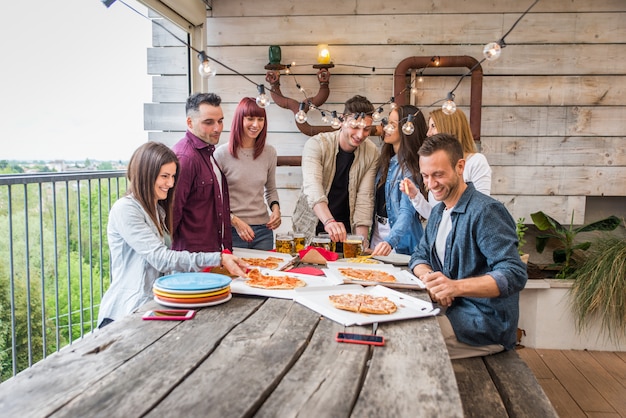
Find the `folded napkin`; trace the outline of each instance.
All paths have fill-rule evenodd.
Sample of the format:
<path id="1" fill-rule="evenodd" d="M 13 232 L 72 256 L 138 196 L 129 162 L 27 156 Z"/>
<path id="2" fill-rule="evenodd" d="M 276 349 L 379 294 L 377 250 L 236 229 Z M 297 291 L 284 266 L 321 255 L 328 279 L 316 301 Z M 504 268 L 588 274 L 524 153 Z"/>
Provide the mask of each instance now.
<path id="1" fill-rule="evenodd" d="M 337 253 L 318 247 L 313 247 L 309 246 L 299 251 L 299 255 L 302 262 L 306 263 L 317 264 L 321 264 L 325 265 L 327 261 L 336 261 L 339 257 Z"/>
<path id="2" fill-rule="evenodd" d="M 305 266 L 303 267 L 297 267 L 289 270 L 286 272 L 292 273 L 296 273 L 310 275 L 319 276 L 323 276 L 326 274 L 320 269 L 315 267 Z"/>

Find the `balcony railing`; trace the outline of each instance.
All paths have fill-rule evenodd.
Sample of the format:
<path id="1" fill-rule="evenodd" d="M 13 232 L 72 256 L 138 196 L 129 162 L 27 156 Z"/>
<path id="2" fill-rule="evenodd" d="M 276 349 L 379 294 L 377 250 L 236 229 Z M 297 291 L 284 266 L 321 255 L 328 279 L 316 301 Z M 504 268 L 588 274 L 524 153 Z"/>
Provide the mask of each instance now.
<path id="1" fill-rule="evenodd" d="M 109 253 L 106 238 L 108 214 L 112 204 L 125 193 L 127 185 L 124 171 L 92 171 L 88 172 L 50 173 L 31 175 L 0 175 L 0 381 L 5 380 L 95 329 L 100 300 L 110 283 Z"/>

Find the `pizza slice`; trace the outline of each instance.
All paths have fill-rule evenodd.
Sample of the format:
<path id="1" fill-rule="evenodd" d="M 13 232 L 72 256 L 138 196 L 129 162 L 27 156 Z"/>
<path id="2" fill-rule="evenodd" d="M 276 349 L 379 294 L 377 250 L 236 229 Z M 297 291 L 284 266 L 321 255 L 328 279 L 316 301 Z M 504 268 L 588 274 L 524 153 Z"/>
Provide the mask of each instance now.
<path id="1" fill-rule="evenodd" d="M 295 277 L 287 276 L 280 276 L 264 275 L 257 269 L 252 269 L 247 273 L 248 278 L 245 282 L 248 286 L 252 287 L 265 289 L 288 290 L 306 286 L 306 282 Z"/>
<path id="2" fill-rule="evenodd" d="M 254 266 L 271 269 L 275 269 L 279 266 L 281 262 L 285 261 L 283 258 L 270 256 L 266 258 L 260 258 L 248 257 L 246 258 L 242 257 L 241 259 L 249 265 Z"/>
<path id="3" fill-rule="evenodd" d="M 397 305 L 392 301 L 386 297 L 361 294 L 341 294 L 337 295 L 330 295 L 329 299 L 335 308 L 358 313 L 371 314 L 390 314 L 397 311 Z"/>
<path id="4" fill-rule="evenodd" d="M 339 268 L 338 271 L 345 277 L 352 280 L 373 282 L 388 283 L 393 283 L 397 281 L 395 277 L 391 274 L 384 271 L 378 270 L 363 269 L 347 268 Z"/>

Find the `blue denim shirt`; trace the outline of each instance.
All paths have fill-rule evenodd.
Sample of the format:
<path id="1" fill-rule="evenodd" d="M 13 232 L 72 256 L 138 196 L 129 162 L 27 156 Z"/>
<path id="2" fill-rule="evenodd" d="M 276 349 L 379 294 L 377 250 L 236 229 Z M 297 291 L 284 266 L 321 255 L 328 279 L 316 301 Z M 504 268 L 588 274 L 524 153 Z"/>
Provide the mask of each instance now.
<path id="1" fill-rule="evenodd" d="M 423 235 L 423 228 L 419 216 L 407 195 L 401 192 L 399 186 L 404 177 L 408 177 L 416 184 L 409 170 L 401 170 L 397 155 L 394 155 L 390 161 L 386 182 L 384 186 L 386 199 L 386 210 L 390 225 L 390 234 L 384 239 L 396 252 L 402 254 L 412 254 Z M 379 171 L 375 182 L 377 183 L 381 176 Z"/>
<path id="2" fill-rule="evenodd" d="M 517 249 L 517 238 L 515 222 L 503 204 L 488 196 L 475 190 L 473 183 L 467 182 L 468 187 L 452 210 L 451 215 L 452 228 L 447 238 L 445 262 L 443 266 L 436 253 L 435 244 L 438 229 L 444 208 L 444 204 L 438 204 L 433 210 L 429 219 L 424 236 L 412 257 L 409 265 L 411 270 L 418 264 L 429 264 L 434 271 L 440 271 L 449 278 L 459 280 L 488 274 L 494 278 L 500 291 L 500 297 L 493 298 L 457 297 L 446 312 L 458 340 L 466 344 L 475 345 L 501 344 L 507 349 L 514 349 L 519 315 L 519 293 L 525 286 L 527 279 L 527 268 L 520 259 Z"/>

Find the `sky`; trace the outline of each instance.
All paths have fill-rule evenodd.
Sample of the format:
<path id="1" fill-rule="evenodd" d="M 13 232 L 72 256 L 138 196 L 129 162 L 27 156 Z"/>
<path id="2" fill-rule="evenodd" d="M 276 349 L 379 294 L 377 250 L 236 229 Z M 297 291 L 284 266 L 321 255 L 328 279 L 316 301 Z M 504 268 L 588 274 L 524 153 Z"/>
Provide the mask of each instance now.
<path id="1" fill-rule="evenodd" d="M 115 160 L 128 160 L 135 149 L 147 140 L 147 132 L 143 132 L 143 105 L 151 101 L 151 78 L 147 73 L 147 50 L 151 45 L 151 22 L 117 1 L 108 8 L 99 0 L 30 0 L 8 1 L 0 2 L 0 145 L 0 160 Z M 123 0 L 146 16 L 148 10 L 132 0 Z"/>

